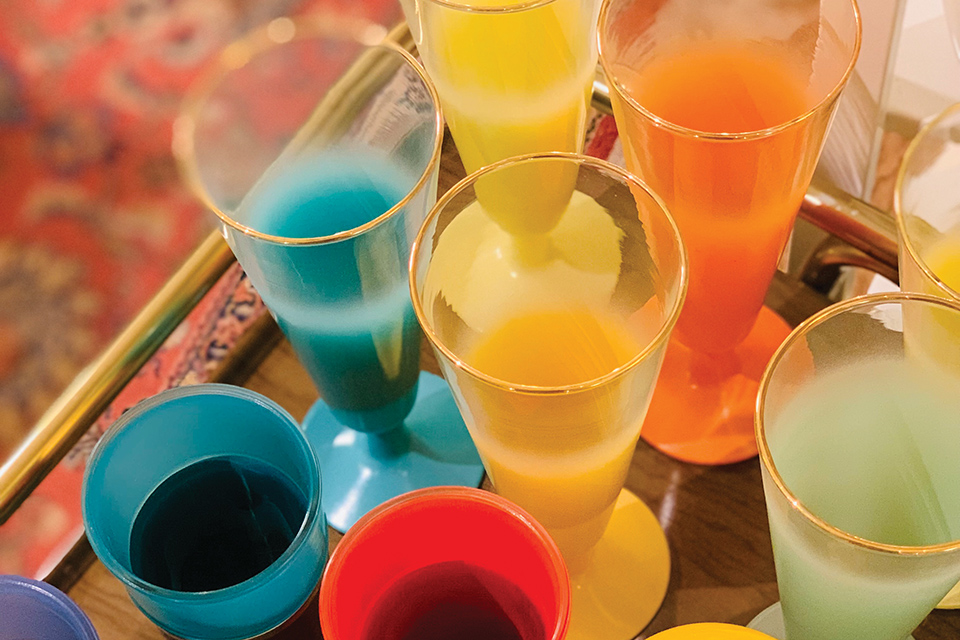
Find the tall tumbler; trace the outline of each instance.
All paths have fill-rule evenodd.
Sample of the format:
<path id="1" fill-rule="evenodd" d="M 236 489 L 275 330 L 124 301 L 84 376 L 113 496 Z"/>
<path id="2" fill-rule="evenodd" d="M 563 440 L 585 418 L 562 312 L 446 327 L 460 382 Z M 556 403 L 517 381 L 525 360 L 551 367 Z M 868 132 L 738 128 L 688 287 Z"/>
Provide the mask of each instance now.
<path id="1" fill-rule="evenodd" d="M 860 47 L 860 20 L 855 0 L 749 0 L 734 3 L 693 0 L 607 0 L 600 14 L 600 58 L 611 88 L 611 97 L 628 167 L 658 193 L 676 219 L 690 254 L 690 292 L 670 345 L 643 433 L 644 440 L 680 460 L 706 464 L 734 462 L 757 454 L 753 433 L 753 405 L 763 367 L 789 331 L 787 324 L 762 304 L 817 162 L 840 94 L 853 69 Z"/>
<path id="2" fill-rule="evenodd" d="M 175 147 L 184 173 L 197 196 L 218 216 L 226 239 L 319 390 L 321 398 L 305 417 L 304 428 L 321 461 L 325 484 L 323 507 L 332 526 L 343 531 L 372 507 L 400 493 L 429 485 L 479 485 L 483 468 L 442 379 L 419 371 L 421 335 L 408 297 L 406 265 L 413 236 L 435 199 L 443 122 L 434 89 L 415 60 L 403 49 L 384 41 L 382 28 L 327 18 L 301 23 L 283 21 L 226 48 L 213 71 L 195 87 L 177 124 Z"/>

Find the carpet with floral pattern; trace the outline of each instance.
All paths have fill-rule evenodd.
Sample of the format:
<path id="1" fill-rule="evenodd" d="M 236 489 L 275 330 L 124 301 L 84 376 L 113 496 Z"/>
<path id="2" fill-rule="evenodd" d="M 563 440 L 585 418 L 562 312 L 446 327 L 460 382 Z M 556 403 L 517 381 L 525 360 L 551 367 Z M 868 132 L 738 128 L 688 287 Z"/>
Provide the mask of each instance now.
<path id="1" fill-rule="evenodd" d="M 7 0 L 0 4 L 0 367 L 0 462 L 7 458 L 24 434 L 74 377 L 131 319 L 214 225 L 212 215 L 204 211 L 181 183 L 170 150 L 171 128 L 185 90 L 208 61 L 229 41 L 275 17 L 331 10 L 392 26 L 402 15 L 396 0 Z M 162 389 L 182 383 L 203 381 L 247 325 L 263 312 L 263 306 L 237 267 L 228 273 L 138 375 L 71 456 L 60 465 L 0 531 L 0 572 L 42 576 L 79 533 L 79 491 L 84 457 L 100 432 L 127 406 Z"/>

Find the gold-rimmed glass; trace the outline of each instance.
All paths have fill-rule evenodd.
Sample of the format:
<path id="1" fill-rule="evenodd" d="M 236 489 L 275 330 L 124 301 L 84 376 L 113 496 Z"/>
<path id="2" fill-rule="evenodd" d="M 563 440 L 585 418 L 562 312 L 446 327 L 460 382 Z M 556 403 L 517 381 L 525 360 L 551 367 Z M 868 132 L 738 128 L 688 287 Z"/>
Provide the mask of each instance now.
<path id="1" fill-rule="evenodd" d="M 769 625 L 778 622 L 777 610 L 769 610 L 755 621 L 756 628 L 786 640 L 904 640 L 960 577 L 960 438 L 960 378 L 925 358 L 915 358 L 910 347 L 915 327 L 906 320 L 912 314 L 933 312 L 960 321 L 960 305 L 931 296 L 898 293 L 863 296 L 832 305 L 801 324 L 777 351 L 762 378 L 756 412 L 756 431 L 785 632 Z"/>
<path id="2" fill-rule="evenodd" d="M 960 103 L 949 107 L 925 125 L 908 147 L 901 164 L 895 187 L 894 204 L 899 236 L 899 267 L 901 290 L 931 294 L 960 303 L 960 182 L 957 178 L 960 174 Z M 938 322 L 933 318 L 920 319 L 925 328 L 922 343 L 926 352 L 940 359 L 945 366 L 953 366 L 960 372 L 960 361 L 952 347 L 960 341 L 960 325 Z"/>
<path id="3" fill-rule="evenodd" d="M 899 237 L 899 273 L 901 290 L 935 295 L 960 303 L 960 181 L 956 180 L 960 172 L 960 103 L 951 106 L 925 124 L 906 150 L 897 178 L 894 194 L 894 205 Z M 960 360 L 956 347 L 960 338 L 960 324 L 952 324 L 941 314 L 920 314 L 907 318 L 922 328 L 914 345 L 916 349 L 939 361 L 944 366 L 951 366 L 960 372 Z M 960 608 L 960 584 L 938 605 L 943 608 Z"/>
<path id="4" fill-rule="evenodd" d="M 227 241 L 321 394 L 303 420 L 304 430 L 321 463 L 324 476 L 323 508 L 331 525 L 343 531 L 376 504 L 408 490 L 437 485 L 479 485 L 483 468 L 444 381 L 419 369 L 421 336 L 409 297 L 406 266 L 413 237 L 436 198 L 443 125 L 438 96 L 423 69 L 407 51 L 385 39 L 385 28 L 323 14 L 299 20 L 281 19 L 227 47 L 206 76 L 192 88 L 176 126 L 174 150 L 187 181 L 197 195 L 218 217 Z"/>
<path id="5" fill-rule="evenodd" d="M 671 342 L 643 433 L 644 439 L 671 456 L 691 462 L 714 464 L 738 461 L 756 454 L 752 418 L 758 382 L 767 361 L 790 328 L 762 304 L 818 159 L 839 96 L 853 68 L 860 46 L 860 15 L 854 0 L 752 0 L 732 4 L 674 0 L 606 0 L 601 10 L 599 32 L 600 60 L 611 88 L 611 100 L 625 154 L 626 166 L 663 198 L 681 230 L 690 255 L 690 292 Z"/>
<path id="6" fill-rule="evenodd" d="M 572 573 L 574 596 L 569 638 L 632 638 L 647 624 L 660 606 L 669 578 L 669 554 L 663 533 L 651 511 L 623 487 L 666 344 L 686 292 L 685 256 L 678 230 L 658 197 L 631 175 L 610 163 L 572 153 L 530 154 L 498 162 L 468 176 L 440 198 L 417 237 L 410 262 L 413 305 L 455 397 L 497 493 L 519 504 L 541 522 L 556 540 Z M 534 237 L 509 233 L 478 199 L 482 182 L 488 178 L 514 180 L 520 175 L 546 175 L 554 171 L 572 174 L 575 188 L 549 233 Z M 529 184 L 526 198 L 551 202 L 565 186 L 547 182 Z M 529 208 L 517 207 L 512 215 L 525 216 Z"/>

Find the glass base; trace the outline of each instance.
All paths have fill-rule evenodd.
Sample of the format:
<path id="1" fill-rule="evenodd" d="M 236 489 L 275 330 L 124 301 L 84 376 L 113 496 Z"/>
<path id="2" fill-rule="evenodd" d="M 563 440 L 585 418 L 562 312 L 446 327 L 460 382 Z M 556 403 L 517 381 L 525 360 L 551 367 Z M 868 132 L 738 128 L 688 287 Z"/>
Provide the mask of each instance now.
<path id="1" fill-rule="evenodd" d="M 654 447 L 670 456 L 686 462 L 713 465 L 738 462 L 757 455 L 754 427 L 754 414 L 759 381 L 773 353 L 790 333 L 790 327 L 772 311 L 763 307 L 753 328 L 743 343 L 730 353 L 714 356 L 694 352 L 673 337 L 668 346 L 663 365 L 640 436 Z"/>
<path id="2" fill-rule="evenodd" d="M 786 636 L 780 603 L 776 602 L 758 614 L 747 626 L 752 629 L 759 631 L 777 640 L 786 640 Z M 912 635 L 904 640 L 914 640 Z"/>
<path id="3" fill-rule="evenodd" d="M 960 584 L 956 584 L 938 604 L 936 608 L 939 609 L 960 609 Z"/>
<path id="4" fill-rule="evenodd" d="M 434 486 L 459 486 L 478 487 L 482 480 L 484 469 L 447 384 L 441 377 L 421 371 L 414 406 L 400 428 L 381 434 L 369 434 L 346 427 L 336 420 L 327 404 L 321 399 L 313 405 L 304 419 L 302 428 L 318 457 L 321 474 L 321 502 L 328 524 L 343 533 L 371 509 L 387 500 L 412 490 Z"/>
<path id="5" fill-rule="evenodd" d="M 652 511 L 632 493 L 625 489 L 620 493 L 608 526 L 583 568 L 571 574 L 573 593 L 570 627 L 565 640 L 630 640 L 649 624 L 661 606 L 666 593 L 670 575 L 670 554 L 665 535 Z"/>

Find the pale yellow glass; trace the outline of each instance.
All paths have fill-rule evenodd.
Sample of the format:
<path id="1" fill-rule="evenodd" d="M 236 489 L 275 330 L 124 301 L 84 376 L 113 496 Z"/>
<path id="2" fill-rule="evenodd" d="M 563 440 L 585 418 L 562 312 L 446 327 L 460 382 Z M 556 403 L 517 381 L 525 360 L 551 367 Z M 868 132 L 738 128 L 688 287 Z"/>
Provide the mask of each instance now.
<path id="1" fill-rule="evenodd" d="M 950 107 L 926 125 L 912 142 L 903 159 L 895 188 L 895 205 L 899 234 L 899 270 L 901 290 L 926 293 L 960 302 L 960 103 Z M 917 349 L 960 373 L 960 326 L 941 314 L 928 314 L 916 320 L 923 323 L 923 331 L 918 331 Z"/>
<path id="2" fill-rule="evenodd" d="M 926 293 L 960 303 L 960 103 L 948 108 L 923 127 L 905 153 L 897 179 L 894 202 L 899 236 L 899 273 L 901 290 Z M 960 322 L 940 313 L 932 311 L 907 316 L 906 320 L 917 325 L 911 345 L 915 357 L 928 357 L 960 374 Z M 960 584 L 939 604 L 941 608 L 960 608 Z"/>

